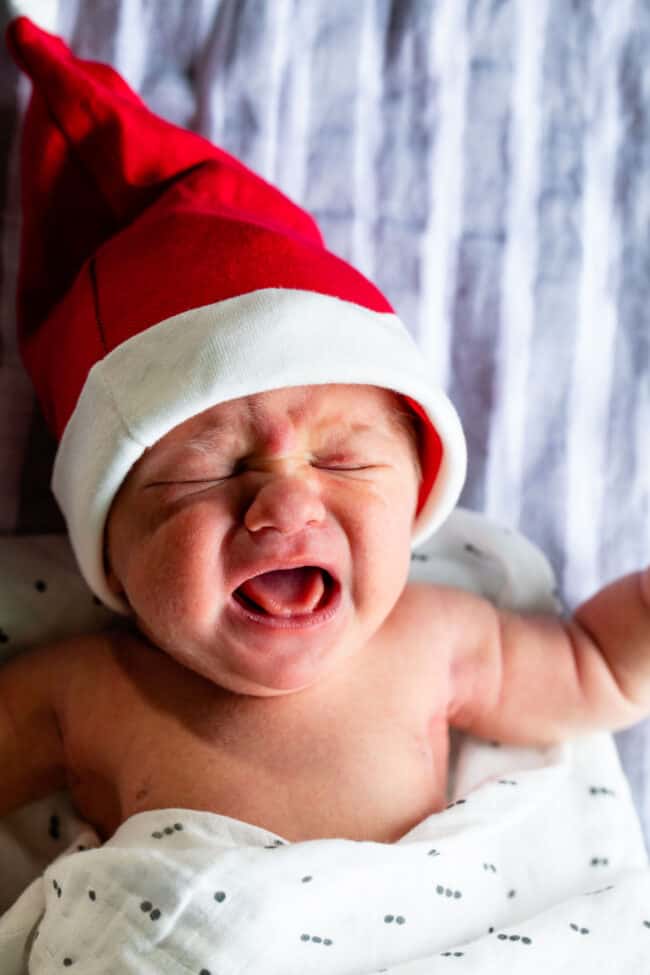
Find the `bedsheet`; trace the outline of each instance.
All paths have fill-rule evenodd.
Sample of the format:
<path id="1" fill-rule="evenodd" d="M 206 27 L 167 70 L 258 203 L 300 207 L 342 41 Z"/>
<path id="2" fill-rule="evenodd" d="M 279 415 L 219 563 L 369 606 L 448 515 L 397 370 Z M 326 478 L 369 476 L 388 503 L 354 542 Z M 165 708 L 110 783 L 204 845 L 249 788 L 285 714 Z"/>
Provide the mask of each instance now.
<path id="1" fill-rule="evenodd" d="M 196 0 L 104 0 L 98 5 L 66 0 L 24 0 L 0 5 L 0 20 L 19 10 L 64 36 L 81 55 L 113 63 L 155 111 L 224 145 L 315 213 L 330 247 L 377 280 L 430 359 L 432 378 L 446 386 L 462 418 L 471 454 L 463 503 L 526 533 L 550 556 L 562 599 L 570 608 L 604 582 L 647 561 L 650 548 L 650 193 L 646 179 L 650 154 L 650 10 L 644 0 L 597 0 L 585 5 L 563 0 L 358 0 Z M 18 187 L 14 132 L 27 92 L 3 50 L 0 54 L 0 201 L 2 208 L 0 407 L 0 532 L 50 532 L 62 529 L 46 486 L 52 451 L 16 353 L 12 299 L 18 251 Z M 650 729 L 647 723 L 615 737 L 649 838 L 650 834 Z"/>

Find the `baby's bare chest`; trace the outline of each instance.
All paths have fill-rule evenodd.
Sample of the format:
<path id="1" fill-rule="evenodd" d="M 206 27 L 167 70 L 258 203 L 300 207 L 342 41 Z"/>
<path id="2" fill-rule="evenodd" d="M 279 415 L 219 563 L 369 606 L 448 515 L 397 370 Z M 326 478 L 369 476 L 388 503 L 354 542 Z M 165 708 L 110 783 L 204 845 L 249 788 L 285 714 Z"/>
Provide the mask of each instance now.
<path id="1" fill-rule="evenodd" d="M 445 806 L 448 740 L 442 689 L 434 687 L 431 674 L 418 673 L 416 654 L 411 669 L 392 675 L 381 667 L 355 670 L 348 681 L 311 693 L 259 700 L 232 695 L 158 656 L 142 654 L 136 679 L 118 670 L 111 676 L 109 693 L 97 697 L 96 706 L 69 722 L 70 785 L 78 810 L 108 837 L 122 821 L 141 811 L 160 808 L 187 808 L 207 810 L 258 825 L 292 841 L 329 836 L 390 841 L 399 838 L 427 815 Z"/>

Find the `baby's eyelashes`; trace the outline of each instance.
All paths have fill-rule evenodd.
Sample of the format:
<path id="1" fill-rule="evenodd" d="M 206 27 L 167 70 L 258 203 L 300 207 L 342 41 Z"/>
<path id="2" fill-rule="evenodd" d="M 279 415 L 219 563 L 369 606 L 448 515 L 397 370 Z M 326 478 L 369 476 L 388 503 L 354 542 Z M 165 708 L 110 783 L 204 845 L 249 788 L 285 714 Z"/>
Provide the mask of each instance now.
<path id="1" fill-rule="evenodd" d="M 312 466 L 318 469 L 336 471 L 352 471 L 372 469 L 380 465 L 374 464 L 348 463 L 329 461 L 313 461 Z"/>
<path id="2" fill-rule="evenodd" d="M 145 488 L 168 488 L 178 486 L 204 486 L 207 484 L 215 484 L 228 479 L 231 475 L 213 475 L 195 478 L 182 478 L 178 477 L 173 479 L 153 481 L 144 485 Z"/>
<path id="3" fill-rule="evenodd" d="M 231 479 L 229 474 L 220 477 L 214 476 L 208 477 L 161 480 L 148 482 L 143 487 L 145 492 L 152 498 L 165 504 L 178 501 L 216 489 Z"/>

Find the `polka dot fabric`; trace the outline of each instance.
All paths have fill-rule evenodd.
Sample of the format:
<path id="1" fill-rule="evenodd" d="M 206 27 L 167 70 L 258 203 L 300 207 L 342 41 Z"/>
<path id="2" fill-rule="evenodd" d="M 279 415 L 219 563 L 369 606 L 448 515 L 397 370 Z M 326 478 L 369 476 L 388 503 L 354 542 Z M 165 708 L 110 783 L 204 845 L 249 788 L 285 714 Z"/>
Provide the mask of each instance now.
<path id="1" fill-rule="evenodd" d="M 0 923 L 0 946 L 8 926 L 16 939 L 21 928 L 32 975 L 70 968 L 73 973 L 211 973 L 253 972 L 268 975 L 354 975 L 361 972 L 424 973 L 592 972 L 607 958 L 606 972 L 645 973 L 650 952 L 650 879 L 641 834 L 611 738 L 599 735 L 548 750 L 514 749 L 466 738 L 460 744 L 454 790 L 446 810 L 427 818 L 395 844 L 330 839 L 293 843 L 256 826 L 216 814 L 178 809 L 143 812 L 126 821 L 103 847 L 90 832 L 51 865 Z M 0 947 L 0 967 L 5 974 L 24 970 L 6 967 Z"/>

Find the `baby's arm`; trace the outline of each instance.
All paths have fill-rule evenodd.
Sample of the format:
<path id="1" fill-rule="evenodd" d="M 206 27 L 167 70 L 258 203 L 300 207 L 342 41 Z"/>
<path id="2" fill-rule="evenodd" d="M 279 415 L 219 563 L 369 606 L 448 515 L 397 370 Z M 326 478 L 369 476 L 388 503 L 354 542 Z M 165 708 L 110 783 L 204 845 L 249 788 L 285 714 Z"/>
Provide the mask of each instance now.
<path id="1" fill-rule="evenodd" d="M 523 744 L 550 743 L 597 728 L 617 729 L 631 725 L 650 714 L 650 569 L 617 580 L 580 606 L 570 620 L 500 611 L 481 599 L 463 593 L 453 615 L 461 622 L 452 645 L 450 723 L 482 737 Z"/>
<path id="2" fill-rule="evenodd" d="M 54 645 L 21 653 L 0 667 L 0 816 L 5 814 L 27 802 L 39 798 L 65 787 L 65 767 L 63 742 L 58 719 L 58 689 L 62 686 L 68 661 L 63 645 Z"/>

